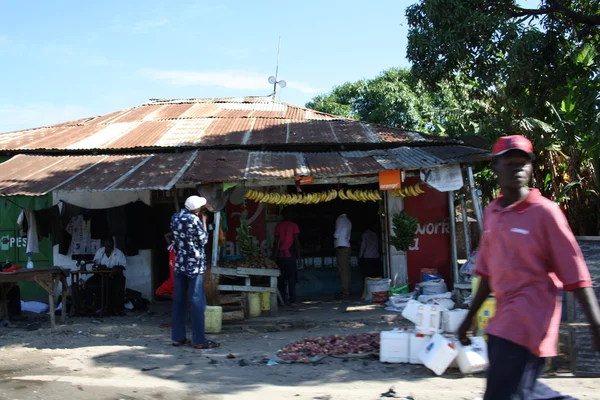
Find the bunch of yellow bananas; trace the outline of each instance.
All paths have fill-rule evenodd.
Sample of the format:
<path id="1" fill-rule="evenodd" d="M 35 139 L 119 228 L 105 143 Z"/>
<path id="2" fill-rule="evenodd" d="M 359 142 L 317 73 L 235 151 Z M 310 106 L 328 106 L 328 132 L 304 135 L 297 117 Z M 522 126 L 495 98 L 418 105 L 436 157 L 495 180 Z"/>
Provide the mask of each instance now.
<path id="1" fill-rule="evenodd" d="M 334 189 L 324 192 L 301 194 L 291 194 L 269 193 L 257 191 L 250 189 L 245 193 L 245 198 L 257 202 L 280 205 L 315 204 L 335 200 L 338 196 L 338 192 Z"/>
<path id="2" fill-rule="evenodd" d="M 364 202 L 375 202 L 383 199 L 378 191 L 374 190 L 355 190 L 349 189 L 345 191 L 341 188 L 338 192 L 339 198 L 343 200 L 348 200 Z"/>
<path id="3" fill-rule="evenodd" d="M 403 188 L 394 190 L 391 191 L 391 195 L 394 197 L 402 197 L 400 198 L 415 196 L 425 193 L 421 188 L 419 183 L 414 185 Z"/>

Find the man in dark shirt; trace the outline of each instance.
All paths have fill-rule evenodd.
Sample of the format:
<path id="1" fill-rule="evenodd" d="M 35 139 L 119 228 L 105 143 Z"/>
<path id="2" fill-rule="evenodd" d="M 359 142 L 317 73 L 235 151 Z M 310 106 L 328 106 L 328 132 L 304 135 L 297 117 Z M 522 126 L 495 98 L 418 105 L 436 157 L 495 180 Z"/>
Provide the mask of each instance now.
<path id="1" fill-rule="evenodd" d="M 185 203 L 185 209 L 173 215 L 171 222 L 172 237 L 176 253 L 176 261 L 174 277 L 174 285 L 172 319 L 172 338 L 174 347 L 189 344 L 198 349 L 204 349 L 218 347 L 218 343 L 205 339 L 205 318 L 206 300 L 204 288 L 204 273 L 206 269 L 206 255 L 204 247 L 208 241 L 206 209 L 204 207 L 207 203 L 206 199 L 198 196 L 190 196 Z M 186 338 L 186 329 L 188 290 L 191 299 L 192 335 L 191 344 Z"/>

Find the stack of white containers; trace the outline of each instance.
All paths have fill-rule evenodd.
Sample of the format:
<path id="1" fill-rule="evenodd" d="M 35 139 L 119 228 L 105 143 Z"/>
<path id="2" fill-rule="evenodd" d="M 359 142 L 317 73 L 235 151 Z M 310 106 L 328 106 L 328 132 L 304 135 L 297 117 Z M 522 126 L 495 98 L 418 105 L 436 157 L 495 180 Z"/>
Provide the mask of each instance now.
<path id="1" fill-rule="evenodd" d="M 485 371 L 488 365 L 486 341 L 479 337 L 472 337 L 470 346 L 462 346 L 458 341 L 455 335 L 468 312 L 467 310 L 455 310 L 449 311 L 437 304 L 424 304 L 411 299 L 401 315 L 415 324 L 415 330 L 401 329 L 381 332 L 380 362 L 423 364 L 437 375 L 441 375 L 454 363 L 465 375 Z"/>

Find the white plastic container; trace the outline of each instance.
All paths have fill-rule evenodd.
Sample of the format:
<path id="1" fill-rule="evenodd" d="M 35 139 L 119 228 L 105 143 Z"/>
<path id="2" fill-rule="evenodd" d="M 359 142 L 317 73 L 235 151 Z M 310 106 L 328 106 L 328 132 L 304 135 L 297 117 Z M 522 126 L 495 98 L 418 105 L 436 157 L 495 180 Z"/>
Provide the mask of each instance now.
<path id="1" fill-rule="evenodd" d="M 382 331 L 380 335 L 380 362 L 393 363 L 409 363 L 409 349 L 411 332 L 397 328 L 391 331 Z"/>
<path id="2" fill-rule="evenodd" d="M 415 300 L 409 300 L 407 303 L 405 308 L 402 313 L 402 317 L 403 317 L 411 322 L 416 324 L 418 320 L 417 318 L 418 316 L 418 307 L 422 305 L 423 304 Z"/>
<path id="3" fill-rule="evenodd" d="M 418 333 L 410 333 L 409 346 L 409 363 L 414 364 L 422 364 L 420 358 L 420 354 L 427 344 L 432 337 Z"/>
<path id="4" fill-rule="evenodd" d="M 458 352 L 453 343 L 443 336 L 435 333 L 420 354 L 420 359 L 425 366 L 433 371 L 438 376 L 442 375 L 448 368 L 452 362 L 457 356 Z"/>
<path id="5" fill-rule="evenodd" d="M 457 333 L 460 326 L 468 314 L 468 310 L 457 309 L 459 310 L 451 310 L 443 312 L 444 328 L 444 332 L 449 333 Z"/>
<path id="6" fill-rule="evenodd" d="M 431 335 L 443 332 L 443 324 L 442 313 L 443 309 L 437 305 L 424 305 L 422 304 L 417 307 L 417 321 L 415 322 L 416 328 L 417 333 L 422 333 L 427 335 Z"/>
<path id="7" fill-rule="evenodd" d="M 480 337 L 470 337 L 471 345 L 467 346 L 463 346 L 458 342 L 458 354 L 456 358 L 457 363 L 460 370 L 463 374 L 473 374 L 486 371 L 489 366 L 489 362 L 487 350 L 487 344 L 484 338 Z"/>

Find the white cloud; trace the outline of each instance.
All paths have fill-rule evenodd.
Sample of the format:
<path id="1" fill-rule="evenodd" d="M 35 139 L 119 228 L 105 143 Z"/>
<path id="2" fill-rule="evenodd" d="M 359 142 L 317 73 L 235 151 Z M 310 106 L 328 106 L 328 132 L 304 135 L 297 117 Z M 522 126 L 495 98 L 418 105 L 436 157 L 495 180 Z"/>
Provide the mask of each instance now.
<path id="1" fill-rule="evenodd" d="M 268 90 L 272 87 L 267 81 L 269 75 L 243 70 L 234 70 L 218 72 L 212 71 L 194 71 L 172 70 L 142 69 L 141 74 L 151 79 L 165 82 L 177 86 L 208 86 L 242 90 Z M 308 94 L 322 92 L 324 89 L 315 88 L 305 83 L 293 81 L 288 81 L 286 89 L 295 90 Z"/>
<path id="2" fill-rule="evenodd" d="M 82 107 L 71 105 L 35 104 L 22 105 L 0 104 L 0 132 L 5 132 L 24 129 L 34 128 L 84 118 L 91 115 L 89 111 Z"/>

